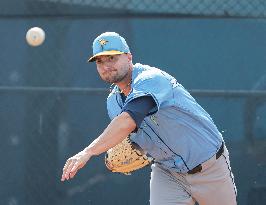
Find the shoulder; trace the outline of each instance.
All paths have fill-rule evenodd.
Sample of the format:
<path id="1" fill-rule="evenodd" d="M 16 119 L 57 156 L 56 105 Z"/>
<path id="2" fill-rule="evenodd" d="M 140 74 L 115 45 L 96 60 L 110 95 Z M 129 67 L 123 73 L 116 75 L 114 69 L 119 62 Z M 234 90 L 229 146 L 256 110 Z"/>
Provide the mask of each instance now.
<path id="1" fill-rule="evenodd" d="M 117 86 L 114 86 L 107 97 L 107 103 L 116 102 L 117 100 Z"/>
<path id="2" fill-rule="evenodd" d="M 151 84 L 157 83 L 158 85 L 166 83 L 170 83 L 168 82 L 174 79 L 171 75 L 170 75 L 164 71 L 163 71 L 158 68 L 149 66 L 149 65 L 136 64 L 134 69 L 137 69 L 137 74 L 133 80 L 133 84 L 138 85 L 138 84 L 149 83 L 153 83 Z"/>
<path id="3" fill-rule="evenodd" d="M 106 103 L 107 103 L 107 108 L 108 114 L 110 118 L 111 119 L 112 119 L 119 114 L 120 114 L 122 107 L 122 103 L 116 92 L 115 87 L 109 95 L 108 95 Z"/>

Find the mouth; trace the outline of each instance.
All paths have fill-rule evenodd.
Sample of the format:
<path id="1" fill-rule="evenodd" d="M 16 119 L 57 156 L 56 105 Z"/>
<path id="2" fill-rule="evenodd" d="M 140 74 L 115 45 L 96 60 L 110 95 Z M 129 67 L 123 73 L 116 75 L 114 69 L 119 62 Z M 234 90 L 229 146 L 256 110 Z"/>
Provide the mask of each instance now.
<path id="1" fill-rule="evenodd" d="M 109 75 L 117 71 L 115 70 L 109 70 L 105 72 L 104 71 L 103 75 Z"/>
<path id="2" fill-rule="evenodd" d="M 103 75 L 101 75 L 104 80 L 108 80 L 108 81 L 113 78 L 116 74 L 115 75 L 114 71 L 108 71 L 103 73 L 101 74 Z"/>

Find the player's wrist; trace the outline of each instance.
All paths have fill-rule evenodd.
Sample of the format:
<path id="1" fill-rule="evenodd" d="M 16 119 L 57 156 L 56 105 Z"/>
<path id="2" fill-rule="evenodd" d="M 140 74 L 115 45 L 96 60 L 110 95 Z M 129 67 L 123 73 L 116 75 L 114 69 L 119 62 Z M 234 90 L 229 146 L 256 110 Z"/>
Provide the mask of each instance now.
<path id="1" fill-rule="evenodd" d="M 91 147 L 86 147 L 83 151 L 86 156 L 91 157 L 95 155 L 92 150 Z"/>

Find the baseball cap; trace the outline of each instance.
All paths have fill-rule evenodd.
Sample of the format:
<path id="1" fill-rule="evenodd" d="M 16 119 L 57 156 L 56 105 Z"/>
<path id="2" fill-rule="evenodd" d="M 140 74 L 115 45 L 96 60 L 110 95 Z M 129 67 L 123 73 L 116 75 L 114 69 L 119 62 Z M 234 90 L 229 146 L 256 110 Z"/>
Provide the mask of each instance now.
<path id="1" fill-rule="evenodd" d="M 115 32 L 105 32 L 98 36 L 93 42 L 93 47 L 92 45 L 93 51 L 93 56 L 89 58 L 89 60 L 87 61 L 91 62 L 95 61 L 95 57 L 105 55 L 115 55 L 119 54 L 128 53 L 130 52 L 129 48 L 125 39 L 117 33 Z"/>

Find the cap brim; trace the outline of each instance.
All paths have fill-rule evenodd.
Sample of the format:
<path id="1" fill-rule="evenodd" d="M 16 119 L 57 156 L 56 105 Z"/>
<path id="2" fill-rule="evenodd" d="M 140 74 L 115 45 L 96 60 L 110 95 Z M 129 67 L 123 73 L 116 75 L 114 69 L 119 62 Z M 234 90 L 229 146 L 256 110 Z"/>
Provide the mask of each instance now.
<path id="1" fill-rule="evenodd" d="M 124 52 L 113 50 L 109 51 L 104 51 L 97 54 L 89 58 L 88 62 L 92 62 L 96 60 L 94 59 L 98 56 L 110 55 L 114 55 L 123 54 Z"/>

